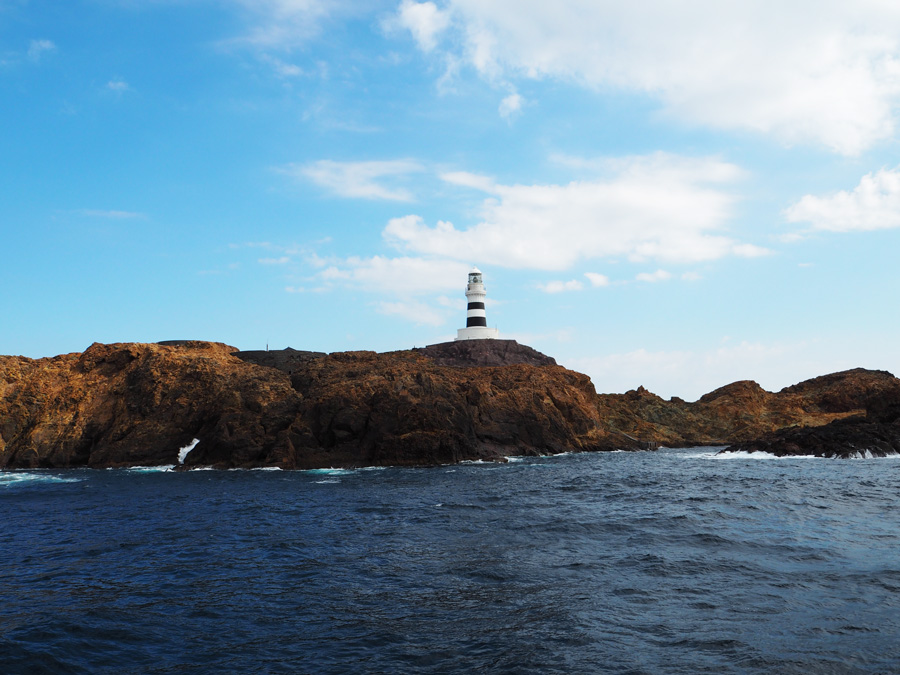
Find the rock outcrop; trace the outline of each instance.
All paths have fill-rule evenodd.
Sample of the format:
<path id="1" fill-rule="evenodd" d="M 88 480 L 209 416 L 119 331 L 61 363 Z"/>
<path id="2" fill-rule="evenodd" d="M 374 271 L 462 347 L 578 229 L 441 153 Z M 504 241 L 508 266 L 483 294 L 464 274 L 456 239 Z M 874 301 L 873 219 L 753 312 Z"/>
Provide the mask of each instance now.
<path id="1" fill-rule="evenodd" d="M 433 359 L 418 352 L 353 352 L 274 361 L 270 368 L 235 357 L 233 348 L 217 343 L 189 342 L 174 346 L 138 344 L 93 345 L 83 353 L 36 360 L 0 356 L 0 468 L 151 465 L 176 464 L 179 450 L 199 438 L 184 463 L 222 467 L 280 466 L 284 468 L 451 463 L 469 459 L 500 459 L 507 455 L 638 447 L 605 430 L 595 404 L 596 394 L 588 377 L 557 366 L 512 365 L 503 367 L 462 368 L 437 365 Z"/>
<path id="2" fill-rule="evenodd" d="M 732 445 L 721 452 L 764 452 L 779 456 L 810 456 L 836 458 L 879 457 L 900 454 L 900 381 L 888 372 L 857 369 L 819 377 L 787 388 L 782 392 L 794 396 L 799 396 L 811 407 L 846 415 L 828 424 L 815 426 L 792 426 L 776 430 L 756 438 Z"/>
<path id="3" fill-rule="evenodd" d="M 412 350 L 428 357 L 438 365 L 462 367 L 481 367 L 514 365 L 553 366 L 557 365 L 556 360 L 526 345 L 521 345 L 514 340 L 505 340 L 465 340 L 435 344 Z"/>
<path id="4" fill-rule="evenodd" d="M 841 405 L 836 405 L 823 386 L 811 385 L 802 390 L 786 389 L 776 393 L 765 391 L 754 381 L 739 381 L 720 388 L 691 403 L 675 398 L 667 401 L 641 387 L 623 395 L 603 394 L 598 397 L 601 414 L 612 427 L 637 438 L 654 441 L 670 447 L 705 445 L 720 445 L 751 440 L 785 427 L 802 426 L 816 427 L 864 412 L 867 400 L 884 385 L 883 377 L 896 378 L 878 371 L 852 371 L 858 374 L 828 376 L 828 389 L 840 389 L 840 381 L 846 382 L 850 393 Z"/>
<path id="5" fill-rule="evenodd" d="M 666 401 L 642 388 L 622 394 L 597 395 L 589 377 L 556 365 L 552 359 L 513 341 L 486 340 L 446 344 L 392 353 L 239 352 L 221 343 L 184 341 L 176 344 L 93 344 L 86 352 L 35 360 L 19 357 L 0 357 L 0 468 L 159 465 L 178 463 L 179 450 L 200 439 L 184 461 L 186 466 L 311 468 L 371 465 L 428 465 L 480 459 L 499 460 L 512 455 L 745 442 L 765 437 L 770 452 L 807 452 L 810 443 L 819 443 L 822 454 L 837 454 L 836 447 L 890 451 L 897 446 L 892 426 L 900 413 L 900 385 L 890 373 L 856 370 L 818 378 L 772 394 L 752 382 L 736 382 L 689 403 L 676 398 Z M 848 430 L 867 413 L 865 420 L 872 441 L 848 436 Z M 835 445 L 827 448 L 822 434 L 829 434 Z"/>

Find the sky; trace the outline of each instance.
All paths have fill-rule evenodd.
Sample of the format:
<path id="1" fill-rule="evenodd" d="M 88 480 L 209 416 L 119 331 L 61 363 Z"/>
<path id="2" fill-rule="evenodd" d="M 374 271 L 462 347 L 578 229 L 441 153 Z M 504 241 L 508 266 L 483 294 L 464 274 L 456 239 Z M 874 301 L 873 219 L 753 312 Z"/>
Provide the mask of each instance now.
<path id="1" fill-rule="evenodd" d="M 732 381 L 752 379 L 771 391 L 829 372 L 858 367 L 900 372 L 900 268 L 900 4 L 892 0 L 745 1 L 467 0 L 0 0 L 0 353 L 36 358 L 84 350 L 92 343 L 198 339 L 224 342 L 240 349 L 397 350 L 452 340 L 465 322 L 465 281 L 472 264 L 485 274 L 488 325 L 590 376 L 599 393 L 619 393 L 641 386 L 662 396 L 692 400 Z"/>

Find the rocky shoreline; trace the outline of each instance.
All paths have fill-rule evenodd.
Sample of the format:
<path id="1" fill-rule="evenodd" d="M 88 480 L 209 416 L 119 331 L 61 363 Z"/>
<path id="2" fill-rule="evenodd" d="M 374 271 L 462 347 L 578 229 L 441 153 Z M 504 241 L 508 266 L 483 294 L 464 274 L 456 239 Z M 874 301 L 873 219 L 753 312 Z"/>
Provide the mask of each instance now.
<path id="1" fill-rule="evenodd" d="M 342 352 L 329 354 L 291 350 L 242 352 L 221 343 L 185 341 L 166 344 L 94 344 L 84 352 L 40 359 L 0 355 L 0 469 L 179 465 L 179 451 L 199 439 L 184 459 L 184 467 L 307 469 L 375 465 L 430 465 L 572 451 L 634 450 L 665 446 L 733 444 L 729 449 L 763 449 L 774 454 L 818 454 L 822 456 L 851 456 L 859 447 L 888 454 L 900 448 L 897 417 L 900 381 L 884 371 L 853 370 L 814 379 L 772 394 L 753 382 L 736 382 L 690 403 L 676 398 L 666 401 L 640 387 L 624 394 L 598 394 L 588 376 L 561 367 L 551 358 L 511 340 L 453 342 L 400 352 Z"/>

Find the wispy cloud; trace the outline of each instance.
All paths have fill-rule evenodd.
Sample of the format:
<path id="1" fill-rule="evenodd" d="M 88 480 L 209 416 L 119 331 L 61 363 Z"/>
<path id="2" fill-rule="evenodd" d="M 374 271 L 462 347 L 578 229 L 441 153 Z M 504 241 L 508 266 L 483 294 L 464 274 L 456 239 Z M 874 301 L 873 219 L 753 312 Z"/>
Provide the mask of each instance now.
<path id="1" fill-rule="evenodd" d="M 440 326 L 446 324 L 451 314 L 446 310 L 437 308 L 425 302 L 411 300 L 383 301 L 376 303 L 377 312 L 390 316 L 397 316 L 413 323 L 421 325 Z"/>
<path id="2" fill-rule="evenodd" d="M 584 288 L 584 284 L 577 280 L 563 281 L 557 280 L 555 281 L 551 281 L 545 284 L 539 284 L 539 288 L 545 292 L 552 294 L 570 291 L 579 291 Z"/>
<path id="3" fill-rule="evenodd" d="M 37 40 L 31 40 L 27 53 L 27 58 L 33 62 L 39 62 L 44 55 L 57 50 L 57 46 L 51 40 L 45 39 L 39 39 Z"/>
<path id="4" fill-rule="evenodd" d="M 88 217 L 92 217 L 114 219 L 124 219 L 147 218 L 146 214 L 138 212 L 119 210 L 80 209 L 76 211 L 77 214 Z"/>
<path id="5" fill-rule="evenodd" d="M 498 109 L 500 116 L 507 120 L 509 120 L 521 111 L 521 109 L 524 103 L 522 96 L 517 93 L 511 93 L 502 100 Z"/>
<path id="6" fill-rule="evenodd" d="M 245 10 L 247 19 L 247 31 L 231 41 L 265 49 L 290 49 L 301 46 L 313 37 L 319 34 L 323 23 L 331 16 L 348 12 L 352 9 L 352 3 L 342 0 L 230 0 L 231 4 L 237 5 Z"/>
<path id="7" fill-rule="evenodd" d="M 652 273 L 640 273 L 635 276 L 636 280 L 651 283 L 670 280 L 673 276 L 670 272 L 660 269 L 659 269 Z"/>
<path id="8" fill-rule="evenodd" d="M 321 160 L 305 165 L 291 164 L 280 170 L 299 179 L 308 180 L 338 196 L 344 197 L 408 202 L 413 200 L 413 194 L 406 188 L 390 184 L 397 179 L 422 171 L 424 167 L 419 162 L 408 159 L 376 161 L 343 162 L 328 160 Z"/>
<path id="9" fill-rule="evenodd" d="M 107 82 L 106 87 L 108 90 L 119 93 L 125 92 L 130 90 L 130 87 L 128 83 L 120 78 L 116 78 Z"/>
<path id="10" fill-rule="evenodd" d="M 404 257 L 392 258 L 380 256 L 366 258 L 352 257 L 338 261 L 320 271 L 316 277 L 326 283 L 337 284 L 371 292 L 386 292 L 403 297 L 425 295 L 457 289 L 464 283 L 468 269 L 468 264 L 451 260 L 436 258 Z"/>
<path id="11" fill-rule="evenodd" d="M 269 54 L 264 54 L 259 57 L 263 62 L 270 66 L 275 74 L 279 77 L 284 78 L 296 78 L 304 75 L 305 71 L 299 66 L 282 60 Z"/>

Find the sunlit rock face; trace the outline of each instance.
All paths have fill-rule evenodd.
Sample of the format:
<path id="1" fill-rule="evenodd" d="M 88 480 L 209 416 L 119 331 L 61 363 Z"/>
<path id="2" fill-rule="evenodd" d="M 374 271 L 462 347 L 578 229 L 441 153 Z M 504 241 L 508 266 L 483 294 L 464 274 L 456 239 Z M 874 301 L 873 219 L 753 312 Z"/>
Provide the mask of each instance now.
<path id="1" fill-rule="evenodd" d="M 178 464 L 180 449 L 200 439 L 184 460 L 186 466 L 315 468 L 374 464 L 427 465 L 473 459 L 500 459 L 511 454 L 613 449 L 633 445 L 604 430 L 596 405 L 596 395 L 588 377 L 560 367 L 520 364 L 494 368 L 445 366 L 416 351 L 387 353 L 351 352 L 281 359 L 270 353 L 271 366 L 243 361 L 230 346 L 215 343 L 187 342 L 175 346 L 140 344 L 93 345 L 83 353 L 38 360 L 0 356 L 0 467 L 91 467 Z"/>
<path id="2" fill-rule="evenodd" d="M 734 382 L 691 403 L 676 398 L 666 401 L 640 387 L 624 394 L 598 394 L 588 376 L 557 366 L 552 358 L 508 340 L 472 340 L 388 353 L 241 352 L 221 343 L 183 341 L 176 344 L 94 344 L 84 352 L 36 360 L 9 356 L 0 357 L 0 467 L 108 467 L 146 465 L 245 467 L 275 466 L 290 469 L 376 465 L 430 465 L 480 459 L 501 461 L 511 455 L 748 442 L 784 428 L 821 427 L 835 420 L 869 415 L 867 425 L 893 425 L 900 410 L 899 381 L 887 372 L 856 370 L 817 378 L 773 394 L 750 382 Z M 871 447 L 888 452 L 894 445 L 893 436 Z M 836 434 L 836 443 L 857 443 Z"/>

